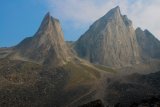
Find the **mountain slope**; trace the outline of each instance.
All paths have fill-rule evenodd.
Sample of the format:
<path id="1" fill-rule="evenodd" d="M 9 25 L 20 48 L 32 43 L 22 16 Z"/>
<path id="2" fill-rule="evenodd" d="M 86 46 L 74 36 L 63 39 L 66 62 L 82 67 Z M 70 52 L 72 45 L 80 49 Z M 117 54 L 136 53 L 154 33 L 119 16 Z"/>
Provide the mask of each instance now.
<path id="1" fill-rule="evenodd" d="M 41 25 L 35 36 L 24 39 L 21 43 L 16 46 L 12 48 L 8 48 L 0 49 L 0 101 L 0 106 L 3 107 L 54 107 L 74 107 L 82 104 L 88 102 L 97 98 L 101 98 L 101 77 L 103 74 L 112 73 L 113 70 L 103 67 L 102 68 L 99 64 L 99 68 L 73 55 L 68 47 L 64 41 L 62 31 L 58 20 L 53 18 L 48 13 L 43 20 Z"/>
<path id="2" fill-rule="evenodd" d="M 157 62 L 141 63 L 142 51 L 138 43 L 136 36 L 141 36 L 135 34 L 135 31 L 132 26 L 132 22 L 125 15 L 121 15 L 119 7 L 116 7 L 110 11 L 104 16 L 95 22 L 85 34 L 75 43 L 71 42 L 65 43 L 62 30 L 59 21 L 48 14 L 44 18 L 40 27 L 34 36 L 24 39 L 21 43 L 14 47 L 10 48 L 0 48 L 0 107 L 72 107 L 76 107 L 82 104 L 99 99 L 103 101 L 107 105 L 112 106 L 119 103 L 128 107 L 128 104 L 133 101 L 137 101 L 143 99 L 151 95 L 155 96 L 160 94 L 160 83 L 159 85 L 160 72 L 144 75 L 140 74 L 126 73 L 129 71 L 141 71 L 142 69 L 146 72 L 149 68 L 149 74 L 151 70 L 155 71 L 159 71 L 160 64 L 158 60 Z M 88 60 L 95 64 L 92 64 L 74 55 L 74 50 L 70 49 L 73 46 L 79 56 Z M 147 45 L 152 44 L 149 50 L 153 50 L 154 43 L 150 42 L 153 37 L 147 39 Z M 105 66 L 115 67 L 120 69 L 116 69 L 118 72 L 111 68 Z M 150 35 L 150 33 L 145 30 L 145 35 Z M 152 56 L 158 56 L 158 54 Z M 119 72 L 122 70 L 123 73 Z"/>
<path id="3" fill-rule="evenodd" d="M 141 103 L 139 102 L 145 99 L 148 99 L 159 96 L 160 94 L 160 83 L 159 85 L 160 77 L 160 72 L 156 72 L 156 73 L 147 74 L 145 75 L 137 74 L 133 74 L 121 77 L 113 77 L 109 83 L 107 84 L 106 85 L 106 93 L 105 98 L 104 98 L 106 102 L 110 105 L 114 105 L 120 103 L 118 104 L 122 107 L 130 107 L 130 105 L 136 102 L 137 103 Z M 149 107 L 151 106 L 146 106 Z"/>
<path id="4" fill-rule="evenodd" d="M 66 64 L 56 68 L 48 68 L 48 67 L 44 65 L 40 65 L 36 63 L 26 61 L 16 60 L 11 60 L 4 58 L 6 59 L 0 59 L 0 106 L 3 107 L 8 107 L 12 106 L 13 107 L 75 107 L 84 103 L 89 102 L 98 98 L 102 98 L 101 94 L 101 76 L 105 74 L 109 73 L 107 69 L 105 71 L 102 69 L 98 69 L 92 65 L 89 64 L 84 62 L 78 63 L 74 63 L 70 62 Z M 101 96 L 96 96 L 99 95 Z"/>
<path id="5" fill-rule="evenodd" d="M 116 7 L 111 10 L 104 16 L 98 20 L 92 25 L 91 26 L 87 32 L 81 36 L 79 40 L 75 43 L 75 49 L 77 53 L 79 56 L 88 60 L 91 62 L 113 67 L 117 67 L 128 66 L 139 63 L 141 59 L 140 57 L 138 45 L 136 37 L 134 30 L 132 26 L 132 22 L 125 15 L 121 15 L 119 7 Z"/>
<path id="6" fill-rule="evenodd" d="M 61 28 L 59 20 L 54 18 L 48 13 L 47 13 L 42 22 L 41 25 L 36 33 L 33 37 L 30 37 L 25 39 L 19 44 L 15 47 L 15 52 L 13 56 L 13 59 L 29 60 L 30 61 L 42 64 L 50 65 L 54 66 L 61 65 L 65 63 L 70 60 L 70 52 L 65 42 L 64 41 L 63 33 Z"/>
<path id="7" fill-rule="evenodd" d="M 141 50 L 142 56 L 148 57 L 156 59 L 160 59 L 160 41 L 151 34 L 148 30 L 144 30 L 144 32 L 141 28 L 137 28 L 136 31 L 137 40 Z"/>

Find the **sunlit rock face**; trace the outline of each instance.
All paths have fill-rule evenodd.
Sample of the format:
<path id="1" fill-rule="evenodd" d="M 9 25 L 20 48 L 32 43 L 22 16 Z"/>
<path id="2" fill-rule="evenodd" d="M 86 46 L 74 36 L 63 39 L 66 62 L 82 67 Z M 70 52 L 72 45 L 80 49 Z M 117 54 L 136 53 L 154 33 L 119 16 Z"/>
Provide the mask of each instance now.
<path id="1" fill-rule="evenodd" d="M 100 64 L 113 67 L 121 67 L 128 66 L 139 63 L 141 59 L 137 41 L 134 28 L 133 29 L 132 23 L 127 17 L 126 15 L 121 15 L 120 8 L 118 7 L 114 7 L 116 8 L 111 9 L 108 13 L 101 18 L 96 21 L 89 29 L 86 33 L 82 35 L 75 45 L 75 49 L 79 56 L 88 60 L 91 62 Z"/>
<path id="2" fill-rule="evenodd" d="M 34 62 L 50 65 L 50 64 L 54 66 L 63 64 L 70 59 L 69 55 L 70 53 L 68 48 L 65 42 L 64 43 L 64 38 L 62 30 L 60 23 L 58 19 L 54 18 L 48 13 L 47 13 L 42 22 L 41 25 L 35 35 L 32 37 L 27 38 L 23 40 L 20 44 L 16 46 L 16 53 L 14 57 L 15 58 L 19 57 L 25 60 L 30 60 Z"/>

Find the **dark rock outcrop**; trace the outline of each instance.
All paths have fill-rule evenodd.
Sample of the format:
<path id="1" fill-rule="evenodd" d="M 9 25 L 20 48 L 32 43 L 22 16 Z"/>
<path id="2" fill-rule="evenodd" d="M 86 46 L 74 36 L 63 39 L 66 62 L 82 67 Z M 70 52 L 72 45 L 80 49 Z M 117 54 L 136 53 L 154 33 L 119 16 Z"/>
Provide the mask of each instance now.
<path id="1" fill-rule="evenodd" d="M 138 43 L 141 50 L 142 57 L 147 58 L 160 59 L 160 41 L 156 38 L 155 38 L 153 34 L 151 34 L 148 30 L 144 30 L 144 32 L 141 28 L 137 28 L 136 30 L 136 34 Z"/>
<path id="2" fill-rule="evenodd" d="M 119 104 L 119 107 L 128 107 L 133 104 L 135 103 L 139 105 L 145 102 L 142 102 L 145 98 L 146 100 L 146 103 L 149 103 L 149 100 L 153 98 L 159 98 L 160 92 L 160 87 L 159 80 L 160 82 L 159 76 L 160 78 L 160 72 L 155 72 L 157 73 L 145 74 L 146 75 L 138 74 L 138 73 L 125 76 L 119 77 L 113 77 L 108 85 L 107 83 L 106 86 L 106 94 L 104 100 L 105 101 L 109 104 L 107 105 L 112 105 Z M 149 107 L 151 106 L 146 106 Z"/>
<path id="3" fill-rule="evenodd" d="M 104 105 L 101 100 L 95 100 L 97 101 L 93 101 L 83 105 L 79 106 L 80 107 L 104 107 Z"/>

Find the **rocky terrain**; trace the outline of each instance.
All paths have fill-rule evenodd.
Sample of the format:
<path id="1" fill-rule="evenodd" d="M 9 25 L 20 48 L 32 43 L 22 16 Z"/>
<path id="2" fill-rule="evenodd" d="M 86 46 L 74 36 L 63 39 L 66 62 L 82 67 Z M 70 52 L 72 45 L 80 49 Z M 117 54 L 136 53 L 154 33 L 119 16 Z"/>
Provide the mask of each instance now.
<path id="1" fill-rule="evenodd" d="M 14 59 L 17 59 L 31 61 L 37 63 L 45 64 L 48 65 L 50 64 L 56 66 L 62 65 L 68 61 L 71 60 L 71 54 L 69 50 L 64 41 L 64 38 L 61 26 L 58 19 L 54 18 L 48 13 L 47 13 L 44 18 L 41 24 L 41 25 L 36 33 L 33 37 L 29 37 L 25 39 L 19 44 L 14 48 L 14 55 L 13 53 L 10 57 Z"/>
<path id="2" fill-rule="evenodd" d="M 137 28 L 136 30 L 136 34 L 137 40 L 141 50 L 142 56 L 143 57 L 146 59 L 148 59 L 144 57 L 150 57 L 155 59 L 159 59 L 160 57 L 160 43 L 158 39 L 154 37 L 152 33 L 151 34 L 148 30 L 144 30 L 144 32 L 141 28 Z"/>
<path id="3" fill-rule="evenodd" d="M 83 105 L 80 107 L 93 107 L 91 106 L 99 107 L 95 105 L 99 105 L 98 104 L 102 106 L 102 107 L 106 106 L 105 107 L 111 106 L 112 107 L 159 107 L 160 103 L 160 91 L 159 93 L 160 87 L 160 83 L 159 85 L 160 77 L 160 72 L 155 72 L 157 73 L 146 74 L 148 75 L 142 75 L 137 73 L 121 77 L 118 76 L 113 78 L 107 78 L 106 82 L 107 80 L 108 82 L 106 83 L 105 92 L 106 90 L 105 94 L 106 94 L 104 99 L 93 101 Z"/>
<path id="4" fill-rule="evenodd" d="M 120 67 L 129 66 L 131 65 L 140 63 L 141 59 L 137 41 L 134 28 L 133 28 L 131 20 L 128 19 L 126 15 L 122 15 L 119 7 L 116 7 L 111 10 L 105 15 L 101 18 L 96 21 L 93 25 L 91 25 L 88 31 L 80 37 L 80 38 L 75 44 L 75 49 L 77 53 L 79 56 L 88 60 L 93 63 L 101 64 L 107 66 L 119 68 Z"/>
<path id="5" fill-rule="evenodd" d="M 31 37 L 25 39 L 17 45 L 9 48 L 0 48 L 0 107 L 75 107 L 102 106 L 106 105 L 110 107 L 116 106 L 127 107 L 137 104 L 141 105 L 144 99 L 148 99 L 148 101 L 153 98 L 159 98 L 160 92 L 160 59 L 160 41 L 153 36 L 148 30 L 143 31 L 139 28 L 135 29 L 133 28 L 131 20 L 128 19 L 126 15 L 122 15 L 118 6 L 112 9 L 105 15 L 99 19 L 75 42 L 65 42 L 63 33 L 59 20 L 53 17 L 48 13 L 45 16 L 37 32 Z M 157 99 L 154 104 L 158 104 Z"/>

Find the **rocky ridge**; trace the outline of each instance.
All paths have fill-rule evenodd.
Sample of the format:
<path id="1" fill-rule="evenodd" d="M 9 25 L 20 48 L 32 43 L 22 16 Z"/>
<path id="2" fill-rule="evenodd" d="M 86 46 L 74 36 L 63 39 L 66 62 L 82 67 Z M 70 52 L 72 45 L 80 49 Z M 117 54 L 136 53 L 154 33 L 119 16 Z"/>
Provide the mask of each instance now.
<path id="1" fill-rule="evenodd" d="M 133 28 L 131 20 L 128 19 L 126 15 L 122 15 L 120 11 L 120 8 L 117 6 L 109 11 L 108 13 L 96 21 L 89 29 L 89 30 L 84 33 L 75 44 L 75 49 L 78 55 L 82 58 L 89 60 L 90 62 L 99 64 L 112 67 L 120 67 L 129 66 L 140 63 L 141 61 L 140 52 L 138 46 L 137 40 L 134 28 Z"/>
<path id="2" fill-rule="evenodd" d="M 48 13 L 47 13 L 44 18 L 38 30 L 34 36 L 33 37 L 29 37 L 25 39 L 19 44 L 14 48 L 15 51 L 13 55 L 11 55 L 13 59 L 18 59 L 30 61 L 42 64 L 56 66 L 62 65 L 64 64 L 71 59 L 71 55 L 70 51 L 65 42 L 63 32 L 60 23 L 58 19 L 54 18 Z"/>

